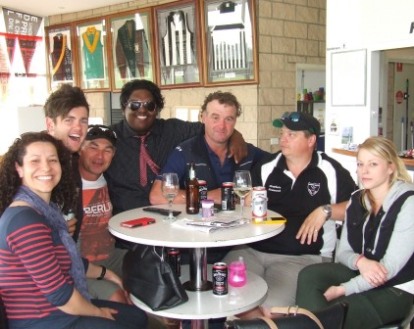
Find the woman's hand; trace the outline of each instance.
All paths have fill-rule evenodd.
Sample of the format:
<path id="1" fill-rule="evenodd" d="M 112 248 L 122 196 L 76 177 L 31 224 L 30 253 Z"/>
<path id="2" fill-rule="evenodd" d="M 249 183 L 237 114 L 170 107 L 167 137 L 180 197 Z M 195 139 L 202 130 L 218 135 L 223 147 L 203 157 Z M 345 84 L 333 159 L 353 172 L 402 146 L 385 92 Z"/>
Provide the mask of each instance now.
<path id="1" fill-rule="evenodd" d="M 387 275 L 388 273 L 386 269 L 383 264 L 374 260 L 367 259 L 366 257 L 363 257 L 358 260 L 356 265 L 361 275 L 371 286 L 376 287 L 383 285 L 387 280 Z"/>
<path id="2" fill-rule="evenodd" d="M 98 308 L 100 312 L 101 313 L 97 316 L 105 318 L 112 320 L 115 320 L 113 316 L 113 315 L 117 313 L 117 310 L 105 307 L 101 307 L 103 308 Z"/>
<path id="3" fill-rule="evenodd" d="M 75 218 L 71 218 L 70 220 L 66 221 L 66 226 L 67 224 L 69 234 L 70 234 L 72 237 L 74 233 L 76 229 L 76 227 L 77 219 Z"/>
<path id="4" fill-rule="evenodd" d="M 104 279 L 113 282 L 119 286 L 123 289 L 123 286 L 121 278 L 112 271 L 113 270 L 107 269 L 105 275 Z"/>
<path id="5" fill-rule="evenodd" d="M 328 302 L 345 295 L 345 288 L 341 286 L 331 286 L 325 291 L 324 296 Z"/>

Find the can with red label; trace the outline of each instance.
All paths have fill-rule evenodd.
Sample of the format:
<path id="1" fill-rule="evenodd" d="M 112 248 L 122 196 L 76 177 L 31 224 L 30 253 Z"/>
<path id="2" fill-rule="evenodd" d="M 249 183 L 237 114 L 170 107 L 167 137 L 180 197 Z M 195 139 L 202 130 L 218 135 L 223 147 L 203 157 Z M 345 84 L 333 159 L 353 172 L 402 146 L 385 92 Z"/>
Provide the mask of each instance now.
<path id="1" fill-rule="evenodd" d="M 200 210 L 201 208 L 202 202 L 203 200 L 207 200 L 207 195 L 208 191 L 207 182 L 204 180 L 200 180 L 198 181 L 199 185 L 199 194 Z"/>
<path id="2" fill-rule="evenodd" d="M 228 293 L 228 271 L 227 264 L 223 262 L 218 262 L 213 264 L 212 270 L 213 288 L 213 294 L 216 295 L 220 296 L 225 295 Z"/>
<path id="3" fill-rule="evenodd" d="M 167 260 L 170 265 L 171 268 L 177 275 L 179 278 L 181 275 L 181 259 L 180 250 L 175 248 L 169 248 L 167 252 Z"/>
<path id="4" fill-rule="evenodd" d="M 258 187 L 253 187 L 252 194 L 252 217 L 253 221 L 260 221 L 266 218 L 267 216 L 267 192 L 265 187 L 261 186 L 256 186 Z"/>
<path id="5" fill-rule="evenodd" d="M 222 210 L 224 211 L 231 210 L 235 210 L 235 196 L 233 188 L 234 184 L 233 182 L 226 182 L 222 183 L 221 193 L 221 197 L 222 203 L 221 201 Z"/>

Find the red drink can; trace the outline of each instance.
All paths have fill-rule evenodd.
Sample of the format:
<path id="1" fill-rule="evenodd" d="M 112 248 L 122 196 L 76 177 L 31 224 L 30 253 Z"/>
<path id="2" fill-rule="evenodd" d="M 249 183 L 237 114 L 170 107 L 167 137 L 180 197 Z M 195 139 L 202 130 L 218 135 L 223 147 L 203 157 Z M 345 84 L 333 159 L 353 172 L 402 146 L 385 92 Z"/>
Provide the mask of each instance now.
<path id="1" fill-rule="evenodd" d="M 260 221 L 266 218 L 267 216 L 267 192 L 265 187 L 261 186 L 256 186 L 258 187 L 253 187 L 252 194 L 252 215 L 253 221 Z"/>
<path id="2" fill-rule="evenodd" d="M 230 210 L 235 210 L 235 197 L 233 188 L 234 184 L 233 182 L 224 182 L 223 184 L 222 182 L 221 194 L 221 198 L 222 202 L 221 203 L 222 209 L 223 211 Z"/>
<path id="3" fill-rule="evenodd" d="M 227 264 L 223 262 L 218 262 L 213 264 L 212 270 L 213 286 L 213 294 L 216 295 L 220 296 L 225 295 L 228 293 L 228 271 Z"/>
<path id="4" fill-rule="evenodd" d="M 181 259 L 180 250 L 175 248 L 169 248 L 167 252 L 167 260 L 170 265 L 171 268 L 177 275 L 179 278 L 181 275 Z"/>

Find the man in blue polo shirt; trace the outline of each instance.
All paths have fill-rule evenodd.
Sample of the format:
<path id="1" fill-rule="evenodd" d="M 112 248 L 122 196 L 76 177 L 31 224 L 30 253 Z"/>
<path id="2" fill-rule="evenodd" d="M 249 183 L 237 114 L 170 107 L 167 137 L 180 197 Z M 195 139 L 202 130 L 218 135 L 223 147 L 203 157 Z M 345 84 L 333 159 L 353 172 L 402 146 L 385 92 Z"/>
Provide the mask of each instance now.
<path id="1" fill-rule="evenodd" d="M 201 120 L 204 125 L 204 132 L 178 145 L 169 156 L 165 165 L 157 177 L 152 186 L 149 197 L 151 204 L 160 204 L 168 202 L 162 195 L 161 186 L 162 174 L 168 172 L 176 172 L 180 181 L 180 194 L 175 198 L 174 203 L 185 203 L 185 188 L 184 184 L 188 176 L 188 164 L 194 161 L 196 170 L 196 178 L 207 181 L 208 197 L 216 203 L 221 203 L 221 187 L 223 182 L 233 181 L 234 171 L 239 170 L 249 170 L 268 153 L 248 143 L 248 154 L 242 161 L 236 164 L 233 157 L 229 157 L 229 141 L 234 131 L 237 120 L 241 113 L 241 106 L 237 99 L 232 93 L 216 91 L 206 97 L 201 108 Z M 209 248 L 207 259 L 208 263 L 213 263 L 222 259 L 232 247 L 223 247 L 221 248 Z M 224 328 L 224 318 L 209 320 L 209 328 Z M 188 263 L 188 253 L 183 249 L 182 254 L 182 263 Z M 189 321 L 183 321 L 182 328 L 189 328 Z"/>
<path id="2" fill-rule="evenodd" d="M 343 220 L 347 202 L 356 186 L 348 171 L 335 160 L 316 150 L 317 139 L 320 132 L 320 123 L 312 116 L 305 113 L 291 112 L 272 122 L 274 126 L 280 129 L 280 151 L 272 155 L 272 157 L 252 169 L 252 178 L 254 186 L 266 186 L 268 201 L 268 208 L 281 214 L 287 219 L 286 227 L 279 235 L 247 246 L 236 247 L 225 257 L 224 262 L 230 262 L 243 256 L 249 270 L 264 278 L 269 287 L 267 299 L 262 306 L 262 310 L 253 310 L 244 316 L 256 316 L 273 306 L 286 306 L 295 304 L 296 284 L 298 272 L 307 265 L 330 260 L 335 247 L 336 239 L 335 220 Z"/>
<path id="3" fill-rule="evenodd" d="M 229 158 L 229 140 L 234 131 L 237 120 L 241 113 L 241 108 L 240 104 L 235 96 L 229 92 L 222 92 L 218 91 L 208 95 L 205 99 L 201 112 L 201 119 L 204 124 L 205 132 L 178 145 L 170 155 L 160 174 L 154 182 L 150 192 L 150 200 L 151 204 L 162 204 L 168 201 L 162 196 L 161 185 L 162 173 L 173 172 L 177 173 L 180 181 L 180 190 L 179 195 L 175 198 L 174 203 L 185 203 L 185 182 L 188 176 L 188 167 L 191 162 L 195 162 L 196 174 L 197 179 L 206 181 L 208 190 L 208 199 L 212 199 L 216 203 L 221 203 L 221 187 L 223 182 L 233 181 L 234 172 L 237 170 L 250 170 L 264 155 L 268 155 L 268 153 L 248 143 L 248 154 L 240 163 L 236 164 L 233 158 Z"/>

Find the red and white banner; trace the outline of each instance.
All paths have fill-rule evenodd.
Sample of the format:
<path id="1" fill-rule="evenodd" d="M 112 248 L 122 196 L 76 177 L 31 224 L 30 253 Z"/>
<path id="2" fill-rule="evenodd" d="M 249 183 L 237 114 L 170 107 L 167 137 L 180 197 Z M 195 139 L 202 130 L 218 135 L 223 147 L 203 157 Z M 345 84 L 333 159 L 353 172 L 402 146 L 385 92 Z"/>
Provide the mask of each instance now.
<path id="1" fill-rule="evenodd" d="M 43 18 L 41 17 L 19 12 L 3 7 L 3 13 L 6 29 L 6 33 L 0 32 L 0 36 L 4 36 L 6 41 L 7 48 L 7 52 L 11 66 L 13 62 L 15 54 L 16 42 L 18 42 L 23 60 L 25 71 L 21 73 L 29 74 L 31 61 L 36 48 L 37 42 L 42 40 L 42 36 L 37 36 Z"/>

